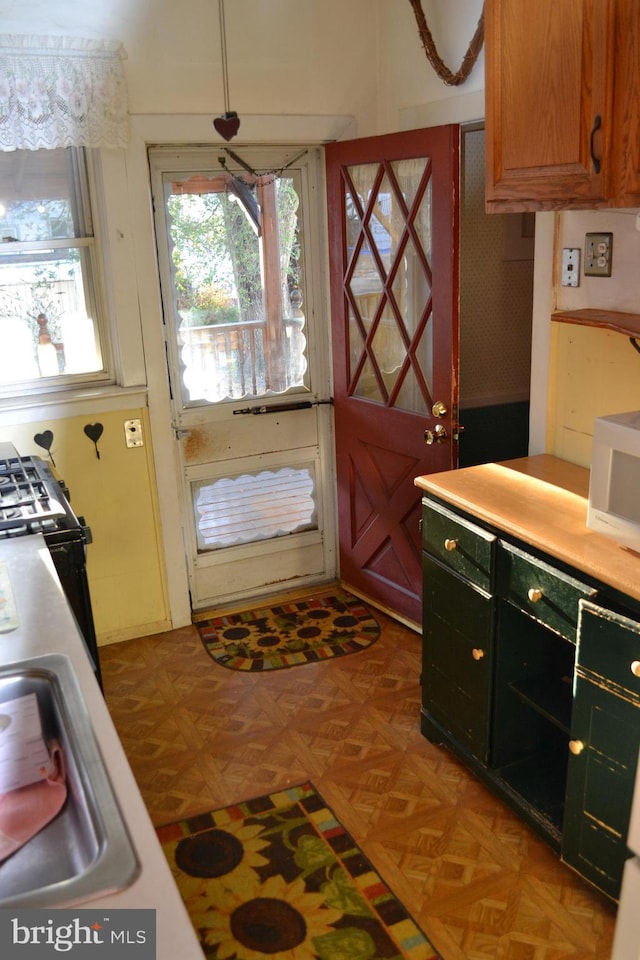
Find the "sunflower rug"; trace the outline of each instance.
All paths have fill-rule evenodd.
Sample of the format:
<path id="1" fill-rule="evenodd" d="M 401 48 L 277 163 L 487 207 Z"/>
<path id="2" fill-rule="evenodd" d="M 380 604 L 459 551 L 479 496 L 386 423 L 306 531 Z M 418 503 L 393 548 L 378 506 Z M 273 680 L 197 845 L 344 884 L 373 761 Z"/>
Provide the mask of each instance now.
<path id="1" fill-rule="evenodd" d="M 206 650 L 216 662 L 231 669 L 256 672 L 283 668 L 311 662 L 316 662 L 360 651 L 371 645 L 380 635 L 380 627 L 364 604 L 358 598 L 345 591 L 337 590 L 329 594 L 224 616 L 198 619 L 195 624 Z"/>
<path id="2" fill-rule="evenodd" d="M 310 782 L 279 792 L 158 828 L 158 836 L 206 958 L 221 960 L 407 960 L 442 960 Z"/>

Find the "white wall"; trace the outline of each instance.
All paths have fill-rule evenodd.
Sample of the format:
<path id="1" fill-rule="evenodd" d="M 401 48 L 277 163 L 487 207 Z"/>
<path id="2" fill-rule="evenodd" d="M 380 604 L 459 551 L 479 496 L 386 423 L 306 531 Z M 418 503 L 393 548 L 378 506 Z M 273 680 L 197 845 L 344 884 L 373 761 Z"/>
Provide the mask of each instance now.
<path id="1" fill-rule="evenodd" d="M 161 553 L 173 626 L 188 622 L 190 614 L 182 547 L 173 438 L 161 335 L 161 315 L 149 192 L 146 147 L 148 143 L 221 142 L 211 123 L 224 109 L 217 0 L 0 0 L 0 17 L 3 33 L 50 34 L 117 39 L 124 43 L 132 129 L 131 148 L 106 154 L 103 163 L 108 256 L 111 272 L 111 307 L 123 321 L 122 347 L 133 371 L 130 382 L 138 382 L 139 359 L 145 358 L 150 426 L 151 460 L 156 466 L 157 490 L 148 491 L 159 507 Z M 229 108 L 240 114 L 241 128 L 234 145 L 249 141 L 309 142 L 386 133 L 418 126 L 474 119 L 483 115 L 483 57 L 464 87 L 446 87 L 427 62 L 409 0 L 227 0 L 225 6 L 229 80 Z M 442 58 L 457 71 L 482 10 L 483 0 L 421 0 Z M 143 630 L 133 609 L 123 622 L 103 625 L 105 635 L 129 636 Z M 109 578 L 108 562 L 118 565 L 118 556 L 105 557 L 104 578 Z M 93 400 L 92 420 L 102 412 Z M 75 476 L 64 477 L 73 490 Z M 165 613 L 158 603 L 157 620 Z"/>
<path id="2" fill-rule="evenodd" d="M 411 129 L 448 123 L 477 120 L 484 118 L 484 49 L 480 54 L 471 74 L 462 86 L 449 86 L 442 81 L 429 62 L 420 40 L 416 18 L 408 0 L 379 0 L 379 22 L 378 125 L 380 132 Z M 451 72 L 456 73 L 460 67 L 483 10 L 483 0 L 422 0 L 422 7 L 438 53 Z"/>

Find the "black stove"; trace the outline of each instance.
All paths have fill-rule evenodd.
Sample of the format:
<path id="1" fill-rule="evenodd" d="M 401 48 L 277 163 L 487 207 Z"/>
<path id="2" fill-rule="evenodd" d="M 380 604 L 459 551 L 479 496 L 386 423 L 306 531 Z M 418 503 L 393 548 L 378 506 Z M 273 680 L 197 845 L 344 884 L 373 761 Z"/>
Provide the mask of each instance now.
<path id="1" fill-rule="evenodd" d="M 86 546 L 92 542 L 91 532 L 83 517 L 76 516 L 71 506 L 69 492 L 64 482 L 56 478 L 48 464 L 39 457 L 21 457 L 11 443 L 0 442 L 0 540 L 36 534 L 43 534 L 62 586 L 82 634 L 99 682 L 101 681 L 98 654 L 86 568 Z"/>

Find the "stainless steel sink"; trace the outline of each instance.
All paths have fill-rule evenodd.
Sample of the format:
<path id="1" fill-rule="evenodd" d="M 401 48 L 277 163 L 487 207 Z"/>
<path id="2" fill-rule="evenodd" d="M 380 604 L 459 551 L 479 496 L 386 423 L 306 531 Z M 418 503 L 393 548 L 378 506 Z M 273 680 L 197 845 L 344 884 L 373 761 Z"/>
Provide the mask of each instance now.
<path id="1" fill-rule="evenodd" d="M 0 907 L 42 907 L 70 905 L 123 889 L 131 884 L 139 872 L 139 861 L 116 800 L 71 661 L 63 655 L 51 654 L 0 667 L 0 704 L 33 692 L 37 697 L 45 740 L 57 739 L 62 748 L 66 769 L 67 797 L 60 814 L 19 850 L 0 864 Z"/>

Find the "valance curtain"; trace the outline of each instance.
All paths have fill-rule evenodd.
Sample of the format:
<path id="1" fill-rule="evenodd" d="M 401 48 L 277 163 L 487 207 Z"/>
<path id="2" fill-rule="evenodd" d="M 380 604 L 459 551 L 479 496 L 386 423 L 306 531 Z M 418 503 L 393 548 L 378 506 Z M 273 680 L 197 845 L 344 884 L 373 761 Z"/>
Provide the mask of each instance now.
<path id="1" fill-rule="evenodd" d="M 124 50 L 119 42 L 56 36 L 0 35 L 0 151 L 50 149 L 73 146 L 118 148 L 126 146 L 128 138 L 128 113 L 126 85 L 123 68 Z"/>

